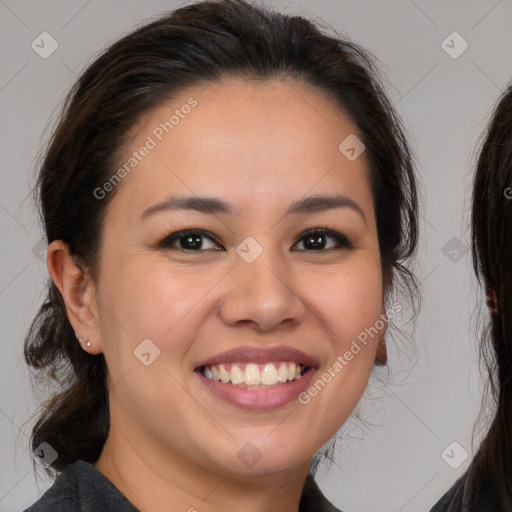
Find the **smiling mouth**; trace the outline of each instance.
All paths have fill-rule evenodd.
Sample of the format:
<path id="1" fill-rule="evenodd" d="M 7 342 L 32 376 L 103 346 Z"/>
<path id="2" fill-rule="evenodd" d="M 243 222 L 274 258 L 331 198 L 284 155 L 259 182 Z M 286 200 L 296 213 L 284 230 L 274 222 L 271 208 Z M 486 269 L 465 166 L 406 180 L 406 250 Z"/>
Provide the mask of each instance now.
<path id="1" fill-rule="evenodd" d="M 212 365 L 205 365 L 198 369 L 203 376 L 212 381 L 219 381 L 244 389 L 264 389 L 281 385 L 301 379 L 309 368 L 305 365 L 300 363 L 284 361 L 275 361 L 263 364 L 247 363 L 224 363 Z"/>

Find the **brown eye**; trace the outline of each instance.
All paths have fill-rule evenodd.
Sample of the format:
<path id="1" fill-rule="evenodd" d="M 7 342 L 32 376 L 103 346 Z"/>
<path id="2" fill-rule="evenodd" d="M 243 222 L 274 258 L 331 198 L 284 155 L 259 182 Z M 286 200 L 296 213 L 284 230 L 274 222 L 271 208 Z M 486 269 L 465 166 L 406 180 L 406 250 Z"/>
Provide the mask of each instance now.
<path id="1" fill-rule="evenodd" d="M 324 228 L 316 228 L 311 230 L 310 230 L 301 236 L 300 240 L 304 245 L 305 249 L 299 249 L 302 250 L 323 252 L 335 249 L 351 249 L 354 247 L 347 238 L 340 233 Z M 326 247 L 329 243 L 327 241 L 329 238 L 335 241 L 334 246 Z"/>
<path id="2" fill-rule="evenodd" d="M 198 252 L 206 250 L 222 250 L 216 240 L 212 235 L 200 230 L 182 230 L 170 234 L 158 243 L 158 247 L 162 249 L 194 251 Z M 209 240 L 214 247 L 207 247 L 209 244 L 204 242 L 205 239 Z"/>
<path id="3" fill-rule="evenodd" d="M 158 249 L 190 251 L 197 252 L 216 250 L 225 250 L 218 242 L 216 238 L 213 234 L 200 230 L 187 229 L 175 232 L 168 235 L 157 244 Z M 299 242 L 302 243 L 304 248 L 298 250 L 310 252 L 325 252 L 338 249 L 352 249 L 354 245 L 342 234 L 326 228 L 315 228 L 306 232 L 300 237 Z"/>

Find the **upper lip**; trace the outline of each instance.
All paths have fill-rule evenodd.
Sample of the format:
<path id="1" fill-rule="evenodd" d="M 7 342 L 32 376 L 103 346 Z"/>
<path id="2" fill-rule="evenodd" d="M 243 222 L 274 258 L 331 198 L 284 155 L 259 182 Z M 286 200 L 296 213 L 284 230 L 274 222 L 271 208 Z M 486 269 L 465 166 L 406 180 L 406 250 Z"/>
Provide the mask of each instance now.
<path id="1" fill-rule="evenodd" d="M 315 358 L 303 352 L 293 348 L 284 346 L 277 346 L 279 347 L 269 348 L 245 347 L 233 349 L 217 354 L 202 361 L 195 366 L 195 370 L 203 367 L 224 363 L 249 362 L 260 364 L 275 361 L 284 361 L 297 362 L 309 367 L 317 367 L 318 363 Z"/>

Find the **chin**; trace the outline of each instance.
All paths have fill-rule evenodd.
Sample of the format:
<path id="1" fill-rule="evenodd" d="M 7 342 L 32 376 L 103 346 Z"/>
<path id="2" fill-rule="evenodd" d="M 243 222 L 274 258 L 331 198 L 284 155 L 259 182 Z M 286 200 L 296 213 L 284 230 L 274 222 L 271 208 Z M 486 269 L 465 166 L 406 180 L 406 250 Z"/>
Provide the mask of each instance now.
<path id="1" fill-rule="evenodd" d="M 244 437 L 243 441 L 235 440 L 232 450 L 228 449 L 222 458 L 217 452 L 211 460 L 219 467 L 224 468 L 226 472 L 230 472 L 242 476 L 253 476 L 291 471 L 305 465 L 309 466 L 315 452 L 314 448 L 306 452 L 303 441 L 291 442 L 284 439 L 275 439 L 270 442 L 264 437 L 268 435 L 268 430 L 264 435 L 253 437 L 254 441 L 245 440 L 251 437 Z"/>

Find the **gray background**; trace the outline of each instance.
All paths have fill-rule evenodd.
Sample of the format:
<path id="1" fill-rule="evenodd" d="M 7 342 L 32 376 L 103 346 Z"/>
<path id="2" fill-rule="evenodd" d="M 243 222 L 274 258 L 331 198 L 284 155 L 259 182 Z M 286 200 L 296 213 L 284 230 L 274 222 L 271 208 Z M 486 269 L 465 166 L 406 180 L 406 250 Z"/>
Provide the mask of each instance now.
<path id="1" fill-rule="evenodd" d="M 499 94 L 512 78 L 512 1 L 454 0 L 433 3 L 425 0 L 318 0 L 273 0 L 275 8 L 322 20 L 367 48 L 377 57 L 380 70 L 387 76 L 386 87 L 407 128 L 417 158 L 424 199 L 421 221 L 421 242 L 416 272 L 423 286 L 424 301 L 412 339 L 389 343 L 389 378 L 384 370 L 377 370 L 358 409 L 366 424 L 351 419 L 333 464 L 321 468 L 317 478 L 322 489 L 333 503 L 349 512 L 424 511 L 465 471 L 480 437 L 476 436 L 472 447 L 472 429 L 479 412 L 482 387 L 477 355 L 473 310 L 481 296 L 472 276 L 468 246 L 468 215 L 471 175 L 478 137 Z M 22 341 L 29 323 L 41 303 L 47 266 L 33 251 L 42 234 L 30 198 L 37 152 L 48 134 L 49 119 L 80 71 L 98 50 L 148 17 L 184 3 L 175 1 L 78 0 L 56 1 L 0 0 L 0 28 L 2 63 L 0 82 L 2 184 L 0 202 L 0 221 L 3 242 L 0 287 L 2 334 L 0 429 L 1 454 L 0 511 L 19 511 L 37 499 L 51 482 L 34 479 L 28 440 L 34 406 L 28 373 L 22 358 Z M 30 47 L 33 40 L 45 30 L 58 42 L 58 49 L 45 60 Z M 471 456 L 454 470 L 443 460 L 442 451 L 456 440 Z M 440 45 L 455 30 L 470 46 L 455 60 Z M 460 464 L 460 447 L 449 453 L 452 463 Z M 462 48 L 454 39 L 452 52 Z"/>

